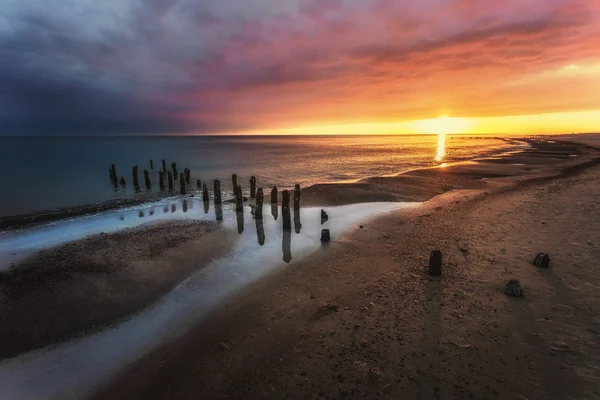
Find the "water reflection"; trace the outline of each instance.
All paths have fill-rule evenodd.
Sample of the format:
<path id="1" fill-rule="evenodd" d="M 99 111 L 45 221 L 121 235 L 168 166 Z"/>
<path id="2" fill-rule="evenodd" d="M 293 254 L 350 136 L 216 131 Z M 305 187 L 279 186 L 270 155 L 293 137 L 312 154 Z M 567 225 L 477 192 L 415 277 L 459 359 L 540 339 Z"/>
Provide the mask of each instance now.
<path id="1" fill-rule="evenodd" d="M 244 218 L 243 211 L 238 211 L 237 213 L 236 211 L 237 223 L 238 233 L 241 234 L 243 233 L 244 229 Z"/>
<path id="2" fill-rule="evenodd" d="M 215 204 L 215 213 L 216 221 L 223 221 L 223 211 L 222 206 L 221 204 L 217 204 L 216 206 Z"/>
<path id="3" fill-rule="evenodd" d="M 291 253 L 291 231 L 287 231 L 285 230 L 283 231 L 282 240 L 283 261 L 289 264 L 292 258 Z"/>
<path id="4" fill-rule="evenodd" d="M 437 153 L 435 159 L 435 160 L 439 162 L 443 160 L 446 155 L 446 150 L 445 146 L 446 142 L 446 134 L 441 132 L 438 136 L 437 147 Z"/>
<path id="5" fill-rule="evenodd" d="M 182 209 L 184 213 L 187 213 L 188 209 L 188 204 L 187 200 L 184 200 L 182 203 Z"/>
<path id="6" fill-rule="evenodd" d="M 295 209 L 294 212 L 294 221 L 295 233 L 298 234 L 300 233 L 302 225 L 300 219 L 300 209 Z"/>
<path id="7" fill-rule="evenodd" d="M 265 234 L 264 229 L 263 220 L 264 219 L 260 218 L 255 219 L 255 220 L 257 232 L 257 239 L 260 246 L 263 246 L 265 243 Z"/>
<path id="8" fill-rule="evenodd" d="M 171 213 L 175 213 L 177 209 L 175 204 L 172 204 L 171 209 Z"/>

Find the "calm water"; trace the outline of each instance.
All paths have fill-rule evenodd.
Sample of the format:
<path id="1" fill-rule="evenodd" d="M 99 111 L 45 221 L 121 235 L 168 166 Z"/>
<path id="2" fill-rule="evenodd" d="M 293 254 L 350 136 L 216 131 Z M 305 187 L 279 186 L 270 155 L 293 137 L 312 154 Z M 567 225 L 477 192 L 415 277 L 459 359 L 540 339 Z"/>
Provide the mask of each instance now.
<path id="1" fill-rule="evenodd" d="M 212 179 L 221 179 L 223 191 L 231 191 L 231 173 L 239 174 L 242 185 L 247 189 L 249 176 L 256 175 L 259 187 L 270 187 L 274 184 L 281 188 L 291 187 L 298 182 L 304 187 L 316 183 L 345 181 L 398 173 L 412 168 L 468 159 L 509 148 L 511 143 L 493 139 L 471 139 L 453 135 L 442 141 L 436 136 L 295 137 L 21 137 L 0 137 L 0 167 L 4 172 L 4 187 L 0 202 L 0 216 L 16 215 L 50 209 L 100 202 L 117 198 L 129 198 L 137 196 L 132 187 L 132 165 L 140 165 L 140 182 L 143 186 L 143 169 L 150 169 L 149 160 L 154 159 L 154 169 L 151 173 L 153 192 L 158 192 L 158 172 L 163 158 L 169 163 L 176 161 L 180 173 L 185 168 L 191 168 L 193 183 L 196 179 L 207 180 L 212 190 Z M 128 184 L 125 188 L 114 189 L 110 183 L 108 169 L 112 163 L 116 164 L 119 177 L 124 176 Z"/>

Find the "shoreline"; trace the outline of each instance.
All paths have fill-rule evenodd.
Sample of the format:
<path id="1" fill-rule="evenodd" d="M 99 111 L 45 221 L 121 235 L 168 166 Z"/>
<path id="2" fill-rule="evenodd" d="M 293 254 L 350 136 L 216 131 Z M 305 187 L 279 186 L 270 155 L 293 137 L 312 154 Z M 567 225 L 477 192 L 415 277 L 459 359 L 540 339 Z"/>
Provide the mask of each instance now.
<path id="1" fill-rule="evenodd" d="M 178 202 L 184 199 L 201 197 L 201 193 L 178 195 L 175 191 L 170 193 L 166 192 L 155 192 L 147 193 L 141 192 L 133 198 L 119 198 L 94 204 L 84 204 L 8 216 L 0 216 L 0 234 L 4 231 L 12 231 L 74 218 L 92 216 L 113 211 L 117 212 L 123 209 L 141 206 L 145 204 L 152 205 L 163 201 L 172 202 Z M 303 191 L 324 185 L 354 185 L 359 184 L 366 180 L 379 178 L 383 179 L 394 178 L 418 170 L 425 170 L 438 168 L 438 166 L 412 168 L 392 175 L 378 176 L 348 181 L 324 183 L 317 183 L 302 189 Z M 478 157 L 484 160 L 506 153 L 507 149 L 491 150 Z M 531 143 L 532 139 L 518 138 L 493 138 L 514 143 Z M 459 165 L 470 160 L 452 162 L 451 165 Z M 223 202 L 234 202 L 234 199 L 228 199 Z M 194 185 L 189 185 L 194 189 Z"/>

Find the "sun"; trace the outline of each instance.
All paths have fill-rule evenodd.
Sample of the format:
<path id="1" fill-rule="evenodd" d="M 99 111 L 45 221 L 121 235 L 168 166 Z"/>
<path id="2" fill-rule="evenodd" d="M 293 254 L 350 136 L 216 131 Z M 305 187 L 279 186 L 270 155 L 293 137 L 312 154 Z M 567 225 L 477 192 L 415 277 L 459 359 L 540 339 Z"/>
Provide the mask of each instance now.
<path id="1" fill-rule="evenodd" d="M 417 130 L 423 133 L 434 134 L 447 134 L 464 133 L 467 131 L 469 123 L 466 119 L 443 116 L 431 119 L 427 119 L 415 121 L 415 126 Z"/>

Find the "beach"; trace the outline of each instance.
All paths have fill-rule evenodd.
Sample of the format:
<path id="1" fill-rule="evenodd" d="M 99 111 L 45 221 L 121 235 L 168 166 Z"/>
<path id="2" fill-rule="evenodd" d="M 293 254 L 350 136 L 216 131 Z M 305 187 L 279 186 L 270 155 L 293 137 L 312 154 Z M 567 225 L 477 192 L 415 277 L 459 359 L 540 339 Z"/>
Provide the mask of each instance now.
<path id="1" fill-rule="evenodd" d="M 421 202 L 349 225 L 332 243 L 239 288 L 178 335 L 116 370 L 109 380 L 80 392 L 100 398 L 304 399 L 309 398 L 501 398 L 532 399 L 600 398 L 600 315 L 598 311 L 600 272 L 595 266 L 600 250 L 597 243 L 600 223 L 596 218 L 600 159 L 598 136 L 578 136 L 529 141 L 529 150 L 472 162 L 459 162 L 439 168 L 420 168 L 395 176 L 366 178 L 354 183 L 316 184 L 302 190 L 302 207 L 325 208 L 367 202 Z M 132 318 L 210 261 L 223 255 L 224 242 L 233 247 L 237 236 L 210 221 L 169 221 L 90 237 L 61 245 L 25 260 L 25 267 L 4 275 L 0 281 L 3 359 L 82 337 Z M 426 268 L 431 250 L 443 251 L 443 277 L 428 277 Z M 509 279 L 519 279 L 524 290 L 524 298 L 509 297 L 502 291 Z M 552 269 L 540 269 L 530 264 L 538 252 L 550 253 Z"/>

